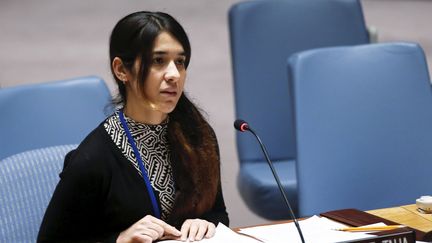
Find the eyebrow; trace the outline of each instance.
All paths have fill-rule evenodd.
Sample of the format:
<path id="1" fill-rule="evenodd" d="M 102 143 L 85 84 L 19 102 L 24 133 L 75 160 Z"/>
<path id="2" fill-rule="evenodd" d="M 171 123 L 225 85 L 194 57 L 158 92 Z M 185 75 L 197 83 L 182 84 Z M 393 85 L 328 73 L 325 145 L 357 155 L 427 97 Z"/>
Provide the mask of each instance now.
<path id="1" fill-rule="evenodd" d="M 152 55 L 166 55 L 169 53 L 165 51 L 156 51 L 152 53 L 154 54 Z M 175 54 L 182 56 L 186 56 L 185 52 L 180 52 Z"/>

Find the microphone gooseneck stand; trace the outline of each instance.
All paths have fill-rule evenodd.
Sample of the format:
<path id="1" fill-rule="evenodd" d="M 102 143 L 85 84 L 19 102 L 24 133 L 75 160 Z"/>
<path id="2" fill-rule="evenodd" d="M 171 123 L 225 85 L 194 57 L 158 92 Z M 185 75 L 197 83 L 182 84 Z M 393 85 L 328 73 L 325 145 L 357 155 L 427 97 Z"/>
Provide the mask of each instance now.
<path id="1" fill-rule="evenodd" d="M 305 241 L 301 230 L 298 222 L 293 212 L 287 197 L 283 189 L 282 185 L 274 167 L 269 157 L 266 149 L 260 138 L 255 132 L 245 121 L 241 120 L 236 120 L 234 124 L 234 127 L 238 130 L 242 132 L 246 131 L 250 131 L 255 137 L 258 141 L 262 151 L 263 151 L 265 157 L 268 164 L 269 165 L 281 193 L 287 206 L 288 206 L 289 212 L 291 216 L 299 234 L 302 243 L 305 243 Z"/>

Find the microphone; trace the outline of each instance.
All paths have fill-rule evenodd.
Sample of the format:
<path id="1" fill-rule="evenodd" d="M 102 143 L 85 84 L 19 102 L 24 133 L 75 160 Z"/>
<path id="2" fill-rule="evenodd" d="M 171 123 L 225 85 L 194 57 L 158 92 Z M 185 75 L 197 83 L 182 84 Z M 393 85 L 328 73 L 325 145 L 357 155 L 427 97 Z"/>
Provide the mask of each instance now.
<path id="1" fill-rule="evenodd" d="M 268 164 L 269 165 L 277 184 L 286 204 L 288 207 L 290 215 L 291 216 L 296 227 L 302 242 L 303 243 L 305 243 L 303 235 L 298 222 L 293 212 L 289 202 L 277 174 L 269 157 L 266 149 L 260 138 L 255 132 L 248 124 L 248 123 L 243 120 L 239 119 L 237 119 L 234 123 L 234 125 L 235 129 L 241 132 L 249 131 L 253 134 L 259 143 Z"/>

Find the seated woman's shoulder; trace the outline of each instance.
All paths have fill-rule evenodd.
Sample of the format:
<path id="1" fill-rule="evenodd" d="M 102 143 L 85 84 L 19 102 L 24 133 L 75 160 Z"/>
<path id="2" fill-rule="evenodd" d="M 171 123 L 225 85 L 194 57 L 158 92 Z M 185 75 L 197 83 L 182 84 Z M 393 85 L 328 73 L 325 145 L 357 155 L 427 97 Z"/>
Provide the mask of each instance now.
<path id="1" fill-rule="evenodd" d="M 90 133 L 80 144 L 77 148 L 71 151 L 66 155 L 64 165 L 63 172 L 70 170 L 84 170 L 91 171 L 93 170 L 98 171 L 102 170 L 108 166 L 108 162 L 111 160 L 112 156 L 109 156 L 113 153 L 109 138 L 103 128 L 104 127 L 99 126 Z"/>

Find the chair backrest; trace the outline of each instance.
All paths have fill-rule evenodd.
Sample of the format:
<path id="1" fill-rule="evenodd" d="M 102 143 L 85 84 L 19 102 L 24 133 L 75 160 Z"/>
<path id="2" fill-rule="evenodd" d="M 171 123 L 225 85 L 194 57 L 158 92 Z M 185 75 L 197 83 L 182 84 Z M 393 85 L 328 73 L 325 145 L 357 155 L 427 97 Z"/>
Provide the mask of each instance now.
<path id="1" fill-rule="evenodd" d="M 282 1 L 258 0 L 237 3 L 229 10 L 229 20 L 235 99 L 236 116 L 249 122 L 260 135 L 268 147 L 270 156 L 273 161 L 295 159 L 295 150 L 293 133 L 291 102 L 289 94 L 286 71 L 286 58 L 295 52 L 313 48 L 330 46 L 364 44 L 369 42 L 368 34 L 364 21 L 361 6 L 359 0 L 337 0 L 327 1 L 305 0 L 288 0 Z M 248 136 L 237 134 L 237 143 L 238 151 L 241 162 L 249 161 L 264 160 L 263 156 L 255 140 Z"/>
<path id="2" fill-rule="evenodd" d="M 52 147 L 44 148 L 23 152 L 4 159 L 0 160 L 0 238 L 1 242 L 36 242 L 37 235 L 43 216 L 52 194 L 59 179 L 59 174 L 62 169 L 65 154 L 76 147 L 76 145 L 61 145 Z"/>
<path id="3" fill-rule="evenodd" d="M 19 86 L 0 89 L 0 111 L 1 115 L 0 124 L 0 159 L 27 150 L 63 144 L 77 144 L 106 117 L 104 109 L 111 99 L 110 93 L 104 81 L 98 77 L 90 76 L 80 78 L 51 82 Z"/>
<path id="4" fill-rule="evenodd" d="M 411 43 L 385 43 L 344 47 L 325 48 L 298 53 L 289 60 L 288 71 L 292 85 L 295 109 L 299 214 L 304 216 L 341 208 L 354 208 L 365 210 L 414 203 L 419 196 L 432 194 L 431 164 L 432 158 L 432 89 L 424 53 L 419 45 Z"/>

